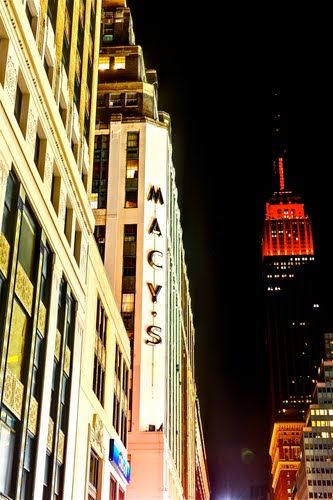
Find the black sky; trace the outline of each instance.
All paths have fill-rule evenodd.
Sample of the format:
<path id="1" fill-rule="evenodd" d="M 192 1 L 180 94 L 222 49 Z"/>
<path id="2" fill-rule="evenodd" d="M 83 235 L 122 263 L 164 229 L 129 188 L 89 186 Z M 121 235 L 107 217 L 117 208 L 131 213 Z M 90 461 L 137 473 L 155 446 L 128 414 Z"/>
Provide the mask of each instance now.
<path id="1" fill-rule="evenodd" d="M 232 500 L 249 498 L 250 485 L 265 482 L 268 459 L 266 451 L 269 427 L 266 362 L 261 295 L 261 232 L 264 215 L 264 203 L 273 187 L 271 138 L 272 88 L 281 88 L 288 120 L 288 169 L 286 173 L 286 185 L 302 196 L 312 220 L 317 246 L 321 251 L 323 264 L 326 268 L 322 286 L 329 293 L 329 285 L 333 275 L 331 262 L 332 190 L 330 179 L 332 164 L 333 109 L 332 102 L 333 80 L 331 75 L 333 55 L 324 13 L 303 7 L 291 13 L 282 3 L 271 5 L 271 13 L 250 5 L 246 10 L 238 3 L 228 10 L 222 3 L 219 11 L 208 3 L 192 9 L 191 2 L 170 3 L 164 0 L 128 0 L 133 16 L 137 42 L 143 46 L 146 65 L 159 71 L 160 107 L 172 115 L 174 158 L 179 189 L 184 240 L 197 338 L 196 347 L 196 375 L 205 432 L 213 499 L 223 499 L 228 493 Z M 244 459 L 243 449 L 252 450 L 254 459 L 248 464 Z"/>

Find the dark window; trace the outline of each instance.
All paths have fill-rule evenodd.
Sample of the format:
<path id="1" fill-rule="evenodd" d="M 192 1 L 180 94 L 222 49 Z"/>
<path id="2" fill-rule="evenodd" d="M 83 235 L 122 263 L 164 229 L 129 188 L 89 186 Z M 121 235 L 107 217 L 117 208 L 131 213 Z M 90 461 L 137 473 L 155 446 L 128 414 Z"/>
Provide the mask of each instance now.
<path id="1" fill-rule="evenodd" d="M 129 372 L 128 368 L 124 365 L 123 369 L 122 386 L 124 392 L 127 397 L 128 392 L 128 388 Z"/>
<path id="2" fill-rule="evenodd" d="M 107 317 L 105 311 L 99 298 L 97 302 L 96 327 L 96 332 L 97 340 L 95 343 L 94 366 L 93 383 L 93 389 L 99 401 L 103 406 L 104 400 L 105 367 L 106 344 Z"/>
<path id="3" fill-rule="evenodd" d="M 127 440 L 127 419 L 124 411 L 122 411 L 121 414 L 121 439 L 125 446 L 126 446 Z"/>
<path id="4" fill-rule="evenodd" d="M 80 88 L 81 90 L 80 82 L 77 76 L 75 76 L 74 85 L 74 94 L 73 99 L 74 97 L 74 102 L 76 105 L 79 110 L 80 102 Z"/>
<path id="5" fill-rule="evenodd" d="M 47 14 L 51 21 L 52 26 L 55 33 L 56 27 L 57 12 L 58 4 L 58 0 L 48 0 L 48 3 Z"/>
<path id="6" fill-rule="evenodd" d="M 65 68 L 65 70 L 68 76 L 69 71 L 70 55 L 70 45 L 68 41 L 66 36 L 64 36 L 63 39 L 62 59 L 62 62 Z M 75 102 L 76 95 L 74 91 L 74 100 Z"/>
<path id="7" fill-rule="evenodd" d="M 106 347 L 106 335 L 107 321 L 107 317 L 105 313 L 105 311 L 100 300 L 98 298 L 97 305 L 96 327 L 96 329 L 97 333 L 104 347 Z"/>
<path id="8" fill-rule="evenodd" d="M 28 2 L 26 4 L 26 13 L 30 26 L 32 26 L 33 18 L 33 16 L 30 10 L 30 8 Z"/>
<path id="9" fill-rule="evenodd" d="M 120 418 L 119 414 L 120 404 L 116 394 L 114 394 L 113 409 L 113 425 L 117 433 L 119 434 L 119 422 L 120 424 L 119 416 Z"/>
<path id="10" fill-rule="evenodd" d="M 96 135 L 95 138 L 94 161 L 93 172 L 92 193 L 97 194 L 97 208 L 106 208 L 107 199 L 108 179 L 108 172 L 109 150 L 109 135 L 103 135 Z"/>
<path id="11" fill-rule="evenodd" d="M 110 500 L 117 500 L 117 482 L 111 475 L 110 477 L 110 496 L 109 494 Z"/>
<path id="12" fill-rule="evenodd" d="M 50 464 L 50 455 L 48 454 L 46 454 L 45 460 L 44 477 L 43 482 L 43 486 L 46 487 L 48 486 L 49 468 Z"/>
<path id="13" fill-rule="evenodd" d="M 17 84 L 16 94 L 15 99 L 14 114 L 18 123 L 20 124 L 20 120 L 21 114 L 22 104 L 23 94 L 19 86 L 19 84 Z"/>
<path id="14" fill-rule="evenodd" d="M 97 107 L 105 107 L 105 94 L 98 94 L 97 97 Z"/>
<path id="15" fill-rule="evenodd" d="M 126 168 L 125 191 L 125 208 L 137 208 L 138 183 L 139 157 L 139 132 L 128 132 L 127 137 L 127 151 Z"/>
<path id="16" fill-rule="evenodd" d="M 89 103 L 88 100 L 86 104 L 89 108 L 88 112 L 87 109 L 87 107 L 84 117 L 84 135 L 88 143 L 89 134 L 90 122 L 90 97 L 89 99 Z M 87 100 L 89 95 L 91 94 L 87 92 Z M 88 87 L 87 90 L 88 92 Z"/>
<path id="17" fill-rule="evenodd" d="M 116 343 L 115 361 L 115 372 L 119 380 L 120 380 L 121 370 L 122 359 L 122 355 L 119 348 L 117 344 Z"/>
<path id="18" fill-rule="evenodd" d="M 99 251 L 100 254 L 103 261 L 104 261 L 105 251 L 105 227 L 104 225 L 102 226 L 95 226 L 95 237 Z"/>
<path id="19" fill-rule="evenodd" d="M 37 166 L 38 169 L 38 165 L 40 153 L 41 140 L 38 133 L 36 135 L 35 145 L 34 158 L 35 165 Z"/>
<path id="20" fill-rule="evenodd" d="M 33 468 L 33 463 L 34 453 L 33 449 L 35 444 L 32 436 L 29 433 L 27 436 L 25 449 L 24 456 L 24 462 L 22 478 L 22 482 L 21 499 L 24 500 L 28 498 L 32 498 Z"/>
<path id="21" fill-rule="evenodd" d="M 121 312 L 125 327 L 128 332 L 133 332 L 134 330 L 135 295 L 136 273 L 136 251 L 137 229 L 137 225 L 124 225 L 123 263 L 122 295 L 122 307 Z"/>
<path id="22" fill-rule="evenodd" d="M 16 211 L 15 208 L 17 204 L 18 192 L 18 183 L 16 179 L 12 173 L 10 173 L 7 180 L 5 200 L 3 212 L 2 229 L 1 227 L 2 232 L 10 244 L 12 242 L 14 226 L 14 220 Z"/>

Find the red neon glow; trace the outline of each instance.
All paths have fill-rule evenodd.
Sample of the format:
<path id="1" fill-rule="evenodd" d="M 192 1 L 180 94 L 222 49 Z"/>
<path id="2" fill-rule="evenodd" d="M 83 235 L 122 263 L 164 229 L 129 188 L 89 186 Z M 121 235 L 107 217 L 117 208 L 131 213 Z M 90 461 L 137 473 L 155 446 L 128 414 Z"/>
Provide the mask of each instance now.
<path id="1" fill-rule="evenodd" d="M 284 191 L 285 186 L 284 173 L 284 169 L 283 158 L 280 157 L 278 160 L 279 170 L 280 189 L 280 192 Z"/>
<path id="2" fill-rule="evenodd" d="M 295 198 L 287 195 L 283 191 L 283 196 L 277 195 L 273 202 L 266 203 L 266 214 L 264 226 L 264 230 L 262 252 L 263 257 L 268 256 L 291 255 L 314 255 L 314 248 L 311 222 L 304 209 L 304 204 L 295 202 Z"/>

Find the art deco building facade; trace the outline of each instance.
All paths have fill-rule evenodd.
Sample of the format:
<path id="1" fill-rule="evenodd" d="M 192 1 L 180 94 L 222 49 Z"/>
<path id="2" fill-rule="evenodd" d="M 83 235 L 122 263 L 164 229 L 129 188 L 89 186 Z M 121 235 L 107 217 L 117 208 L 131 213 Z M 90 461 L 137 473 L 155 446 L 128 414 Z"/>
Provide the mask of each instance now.
<path id="1" fill-rule="evenodd" d="M 272 414 L 275 420 L 284 419 L 304 418 L 307 406 L 310 402 L 314 382 L 321 357 L 321 317 L 318 278 L 319 274 L 315 259 L 315 253 L 310 219 L 306 213 L 301 198 L 285 190 L 283 158 L 278 158 L 278 165 L 280 183 L 279 190 L 273 194 L 266 205 L 262 250 L 266 309 L 268 350 L 269 354 L 272 403 Z"/>
<path id="2" fill-rule="evenodd" d="M 272 473 L 272 491 L 274 500 L 292 500 L 292 492 L 300 462 L 300 445 L 302 430 L 304 426 L 304 422 L 295 422 L 289 421 L 287 422 L 279 422 L 274 424 L 271 440 L 269 453 L 271 458 L 272 464 L 271 475 Z"/>
<path id="3" fill-rule="evenodd" d="M 155 70 L 146 70 L 141 46 L 135 45 L 131 14 L 124 0 L 103 0 L 95 149 L 92 189 L 92 205 L 95 209 L 96 226 L 95 235 L 109 278 L 131 342 L 132 368 L 130 385 L 131 391 L 129 421 L 129 449 L 132 470 L 131 483 L 127 491 L 127 499 L 195 499 L 196 451 L 196 392 L 194 374 L 194 344 L 195 336 L 185 261 L 172 155 L 170 118 L 167 114 L 158 111 L 157 79 Z M 120 404 L 116 397 L 114 405 Z"/>
<path id="4" fill-rule="evenodd" d="M 89 181 L 94 131 L 100 15 L 100 1 L 31 0 L 11 2 L 0 0 L 0 326 L 0 401 L 1 409 L 0 432 L 0 498 L 11 499 L 90 498 L 123 498 L 129 478 L 129 467 L 126 457 L 126 436 L 120 429 L 121 408 L 113 409 L 113 399 L 107 396 L 116 392 L 122 408 L 127 408 L 130 349 L 128 338 L 111 292 L 93 235 L 94 219 L 85 189 Z"/>
<path id="5" fill-rule="evenodd" d="M 316 386 L 314 397 L 315 404 L 311 404 L 307 415 L 306 424 L 303 430 L 301 446 L 301 462 L 296 481 L 296 486 L 294 490 L 294 496 L 295 500 L 305 500 L 317 498 L 333 498 L 333 333 L 325 333 L 326 358 L 322 363 L 319 373 L 319 377 Z"/>

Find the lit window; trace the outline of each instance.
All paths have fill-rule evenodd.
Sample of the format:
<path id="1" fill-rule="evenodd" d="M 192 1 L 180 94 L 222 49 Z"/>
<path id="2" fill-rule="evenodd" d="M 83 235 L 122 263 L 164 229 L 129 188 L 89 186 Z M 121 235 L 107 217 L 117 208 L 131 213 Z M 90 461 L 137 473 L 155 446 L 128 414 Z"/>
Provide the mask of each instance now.
<path id="1" fill-rule="evenodd" d="M 100 56 L 99 59 L 99 70 L 106 70 L 110 68 L 110 58 L 107 56 Z"/>
<path id="2" fill-rule="evenodd" d="M 122 311 L 125 312 L 133 312 L 134 310 L 134 302 L 135 302 L 134 298 L 134 294 L 123 294 L 122 297 Z"/>
<path id="3" fill-rule="evenodd" d="M 116 70 L 121 69 L 125 69 L 126 63 L 126 57 L 124 56 L 116 56 L 114 59 L 114 69 Z"/>

